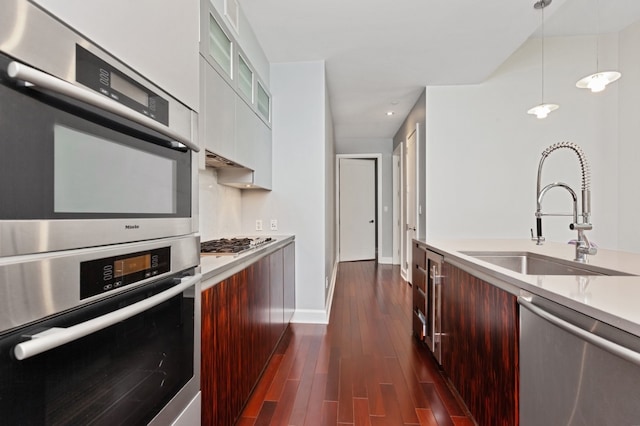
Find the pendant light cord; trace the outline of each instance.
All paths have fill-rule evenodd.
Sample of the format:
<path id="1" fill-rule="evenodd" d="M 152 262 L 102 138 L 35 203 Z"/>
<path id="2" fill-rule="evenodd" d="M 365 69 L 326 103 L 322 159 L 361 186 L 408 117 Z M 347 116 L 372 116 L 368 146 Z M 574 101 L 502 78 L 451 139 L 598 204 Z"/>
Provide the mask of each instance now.
<path id="1" fill-rule="evenodd" d="M 595 4 L 596 4 L 594 12 L 595 12 L 596 22 L 596 73 L 599 73 L 600 70 L 599 65 L 599 0 L 595 0 Z"/>
<path id="2" fill-rule="evenodd" d="M 541 104 L 544 104 L 544 64 L 545 66 L 544 59 L 545 59 L 544 50 L 544 9 L 546 5 L 543 0 L 541 9 L 542 17 L 542 23 L 541 27 L 542 31 L 541 44 L 541 54 L 542 58 L 541 63 L 542 68 L 541 69 Z"/>

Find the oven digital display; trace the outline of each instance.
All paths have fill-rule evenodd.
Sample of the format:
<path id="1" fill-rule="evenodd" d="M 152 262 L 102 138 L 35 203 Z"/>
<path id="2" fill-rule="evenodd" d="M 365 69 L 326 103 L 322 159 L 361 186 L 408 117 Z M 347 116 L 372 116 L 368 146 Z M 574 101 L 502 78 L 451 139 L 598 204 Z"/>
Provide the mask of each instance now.
<path id="1" fill-rule="evenodd" d="M 146 107 L 149 107 L 149 95 L 144 91 L 135 85 L 126 80 L 118 74 L 114 72 L 110 72 L 110 87 L 115 90 L 135 101 Z"/>
<path id="2" fill-rule="evenodd" d="M 151 263 L 151 256 L 148 254 L 142 256 L 138 256 L 121 260 L 115 262 L 114 267 L 114 277 L 120 277 L 141 271 L 145 270 L 150 269 Z"/>
<path id="3" fill-rule="evenodd" d="M 80 266 L 80 300 L 110 291 L 170 272 L 171 268 L 171 255 L 170 246 L 143 252 L 139 252 L 82 262 Z"/>

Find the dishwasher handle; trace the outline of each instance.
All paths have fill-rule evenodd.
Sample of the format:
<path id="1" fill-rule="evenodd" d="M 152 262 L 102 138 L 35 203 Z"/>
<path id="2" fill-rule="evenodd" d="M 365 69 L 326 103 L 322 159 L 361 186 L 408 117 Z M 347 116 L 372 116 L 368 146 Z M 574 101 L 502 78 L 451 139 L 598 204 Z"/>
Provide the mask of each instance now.
<path id="1" fill-rule="evenodd" d="M 32 339 L 18 344 L 14 347 L 14 355 L 19 360 L 23 360 L 48 351 L 104 329 L 150 309 L 170 299 L 196 284 L 202 278 L 200 273 L 193 276 L 183 278 L 179 284 L 153 296 L 131 305 L 79 324 L 66 328 L 52 328 L 32 336 Z"/>
<path id="2" fill-rule="evenodd" d="M 518 297 L 517 301 L 519 305 L 525 308 L 534 314 L 567 332 L 610 353 L 634 364 L 640 366 L 640 353 L 594 334 L 560 318 L 539 307 L 522 297 Z"/>

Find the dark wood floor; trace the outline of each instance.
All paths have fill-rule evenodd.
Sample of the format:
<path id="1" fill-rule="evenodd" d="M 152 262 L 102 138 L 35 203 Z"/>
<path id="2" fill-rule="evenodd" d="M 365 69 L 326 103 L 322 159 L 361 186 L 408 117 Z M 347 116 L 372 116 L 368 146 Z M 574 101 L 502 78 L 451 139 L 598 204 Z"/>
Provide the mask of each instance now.
<path id="1" fill-rule="evenodd" d="M 398 266 L 378 265 L 374 262 L 351 262 L 339 264 L 334 301 L 329 325 L 291 324 L 258 384 L 239 421 L 239 425 L 437 425 L 467 426 L 473 424 L 450 391 L 433 358 L 411 338 L 411 287 L 401 279 Z"/>

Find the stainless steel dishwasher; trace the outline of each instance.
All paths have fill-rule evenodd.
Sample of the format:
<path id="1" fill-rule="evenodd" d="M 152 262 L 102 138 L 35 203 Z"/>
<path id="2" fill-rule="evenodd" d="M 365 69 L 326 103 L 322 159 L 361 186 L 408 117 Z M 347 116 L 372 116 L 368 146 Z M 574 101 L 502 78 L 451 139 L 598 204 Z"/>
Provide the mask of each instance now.
<path id="1" fill-rule="evenodd" d="M 640 338 L 538 296 L 528 297 L 519 297 L 520 312 L 520 426 L 579 425 L 640 425 Z"/>

